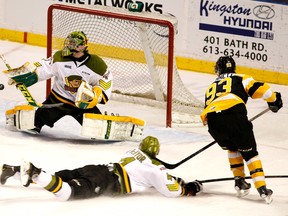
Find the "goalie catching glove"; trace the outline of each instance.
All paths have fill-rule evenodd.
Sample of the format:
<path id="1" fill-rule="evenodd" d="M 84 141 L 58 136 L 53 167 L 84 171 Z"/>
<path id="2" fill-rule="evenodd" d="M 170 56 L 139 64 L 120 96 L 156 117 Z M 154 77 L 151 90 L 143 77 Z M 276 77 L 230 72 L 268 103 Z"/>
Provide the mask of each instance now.
<path id="1" fill-rule="evenodd" d="M 36 68 L 37 68 L 34 64 L 27 62 L 25 64 L 20 67 L 3 71 L 4 73 L 8 75 L 10 79 L 8 83 L 10 85 L 16 84 L 18 83 L 22 83 L 27 87 L 28 87 L 34 84 L 38 81 L 38 77 L 36 72 Z"/>
<path id="2" fill-rule="evenodd" d="M 94 107 L 99 103 L 101 102 L 103 94 L 101 88 L 97 86 L 93 87 L 85 82 L 82 82 L 80 86 L 77 91 L 75 102 L 75 104 L 78 108 L 83 109 L 89 109 Z"/>

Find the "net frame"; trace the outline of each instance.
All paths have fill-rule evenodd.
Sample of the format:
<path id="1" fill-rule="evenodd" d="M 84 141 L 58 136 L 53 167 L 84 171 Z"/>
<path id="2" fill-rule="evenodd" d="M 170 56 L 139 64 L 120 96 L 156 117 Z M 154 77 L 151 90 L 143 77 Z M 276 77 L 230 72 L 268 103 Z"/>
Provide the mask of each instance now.
<path id="1" fill-rule="evenodd" d="M 83 6 L 74 6 L 62 4 L 53 4 L 48 8 L 47 19 L 47 57 L 51 57 L 53 49 L 52 45 L 53 31 L 53 12 L 56 10 L 61 10 L 97 16 L 112 18 L 121 19 L 135 22 L 144 23 L 155 24 L 167 27 L 169 33 L 168 42 L 167 65 L 167 89 L 165 101 L 166 105 L 166 127 L 172 127 L 172 116 L 173 96 L 172 92 L 173 84 L 173 74 L 175 66 L 174 50 L 175 28 L 175 18 L 171 16 L 171 20 L 167 19 L 163 19 L 163 16 L 155 14 L 153 14 L 153 17 L 147 16 L 147 12 L 138 13 L 132 12 L 118 8 L 113 8 L 113 10 L 108 10 L 106 11 L 102 9 L 108 7 L 98 6 L 99 5 L 93 7 L 85 5 Z M 46 98 L 51 90 L 51 80 L 48 80 L 46 87 Z"/>

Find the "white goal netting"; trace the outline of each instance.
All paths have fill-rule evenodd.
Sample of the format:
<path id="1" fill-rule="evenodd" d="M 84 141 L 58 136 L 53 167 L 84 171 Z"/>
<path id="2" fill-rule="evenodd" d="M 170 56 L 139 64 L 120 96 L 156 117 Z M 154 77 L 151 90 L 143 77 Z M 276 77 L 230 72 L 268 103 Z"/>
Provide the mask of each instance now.
<path id="1" fill-rule="evenodd" d="M 167 109 L 167 126 L 171 126 L 171 122 L 183 123 L 199 121 L 199 115 L 203 108 L 203 103 L 195 98 L 185 87 L 178 73 L 174 56 L 174 37 L 177 31 L 177 20 L 174 16 L 143 12 L 139 13 L 131 12 L 127 10 L 112 7 L 94 6 L 79 6 L 75 7 L 63 5 L 49 7 L 48 20 L 48 38 L 51 34 L 51 41 L 47 43 L 51 45 L 51 52 L 62 48 L 64 40 L 70 32 L 78 30 L 84 31 L 88 37 L 88 48 L 89 52 L 101 56 L 106 62 L 114 77 L 112 100 L 117 100 Z"/>

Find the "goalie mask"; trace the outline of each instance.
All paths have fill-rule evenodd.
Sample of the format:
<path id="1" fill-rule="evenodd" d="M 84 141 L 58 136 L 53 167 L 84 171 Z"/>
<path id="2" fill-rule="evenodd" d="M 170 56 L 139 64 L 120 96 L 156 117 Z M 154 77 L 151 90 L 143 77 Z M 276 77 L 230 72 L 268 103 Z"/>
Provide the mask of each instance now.
<path id="1" fill-rule="evenodd" d="M 157 138 L 151 136 L 147 136 L 147 137 L 143 139 L 139 146 L 139 149 L 143 152 L 147 154 L 149 156 L 153 158 L 154 158 L 158 155 L 160 150 L 160 146 L 159 142 Z"/>
<path id="2" fill-rule="evenodd" d="M 72 54 L 74 52 L 84 52 L 87 48 L 87 44 L 88 40 L 86 34 L 82 31 L 75 31 L 68 35 L 64 42 L 64 47 L 62 51 L 62 56 L 68 56 Z"/>
<path id="3" fill-rule="evenodd" d="M 215 72 L 218 76 L 225 73 L 235 73 L 236 64 L 234 60 L 231 56 L 221 56 L 217 61 L 215 67 Z"/>

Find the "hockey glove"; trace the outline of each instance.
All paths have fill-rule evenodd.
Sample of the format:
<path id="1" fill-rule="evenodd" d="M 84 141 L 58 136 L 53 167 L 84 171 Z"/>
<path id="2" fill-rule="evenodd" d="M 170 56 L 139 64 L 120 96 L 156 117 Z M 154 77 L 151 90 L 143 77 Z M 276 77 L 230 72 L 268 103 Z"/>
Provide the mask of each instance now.
<path id="1" fill-rule="evenodd" d="M 184 186 L 185 185 L 185 181 L 181 178 L 180 177 L 170 176 L 175 179 L 180 186 Z"/>
<path id="2" fill-rule="evenodd" d="M 82 82 L 80 86 L 77 91 L 75 102 L 75 104 L 78 108 L 83 109 L 89 109 L 95 107 L 102 99 L 102 91 L 100 87 L 96 86 L 94 88 L 85 82 Z"/>
<path id="3" fill-rule="evenodd" d="M 203 191 L 203 186 L 201 182 L 196 180 L 195 181 L 187 183 L 183 185 L 185 191 L 183 195 L 190 196 L 194 196 L 202 191 Z"/>
<path id="4" fill-rule="evenodd" d="M 6 74 L 10 77 L 8 84 L 11 85 L 19 83 L 23 83 L 26 87 L 28 87 L 34 84 L 38 81 L 38 77 L 35 71 L 37 67 L 35 65 L 28 62 L 25 63 L 25 64 L 21 66 L 21 67 L 3 71 Z"/>
<path id="5" fill-rule="evenodd" d="M 283 103 L 281 97 L 281 93 L 277 92 L 275 92 L 276 96 L 276 100 L 273 102 L 267 102 L 270 110 L 275 113 L 279 111 L 278 110 L 282 108 L 283 107 Z"/>

